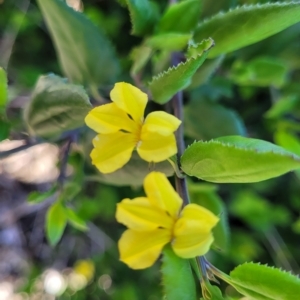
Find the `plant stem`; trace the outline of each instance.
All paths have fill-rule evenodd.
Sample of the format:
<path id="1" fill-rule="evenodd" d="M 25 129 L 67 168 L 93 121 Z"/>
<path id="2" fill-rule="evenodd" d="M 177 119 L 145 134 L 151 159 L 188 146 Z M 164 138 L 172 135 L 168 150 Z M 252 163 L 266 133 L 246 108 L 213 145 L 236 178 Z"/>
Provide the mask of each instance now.
<path id="1" fill-rule="evenodd" d="M 6 158 L 7 157 L 11 155 L 27 149 L 34 146 L 39 144 L 43 142 L 33 141 L 34 142 L 28 141 L 26 144 L 19 146 L 15 148 L 9 150 L 3 151 L 0 152 L 0 159 Z"/>
<path id="2" fill-rule="evenodd" d="M 184 128 L 183 123 L 184 119 L 183 108 L 183 95 L 182 91 L 180 91 L 174 95 L 171 101 L 173 107 L 174 115 L 175 116 L 182 121 L 182 122 L 175 134 L 176 138 L 177 150 L 177 163 L 180 171 L 180 159 L 183 154 L 185 150 L 184 135 Z M 205 299 L 207 291 L 206 285 L 209 281 L 207 270 L 208 264 L 207 266 L 206 260 L 204 256 L 200 256 L 196 258 L 199 273 L 201 274 L 201 280 L 200 280 L 202 292 Z M 190 202 L 187 186 L 187 182 L 185 177 L 178 177 L 176 173 L 175 180 L 176 190 L 180 196 L 183 200 L 185 206 L 189 204 Z M 180 61 L 180 55 L 177 53 L 173 53 L 171 59 L 173 65 L 177 65 Z"/>
<path id="3" fill-rule="evenodd" d="M 206 269 L 208 269 L 217 277 L 221 279 L 225 282 L 231 285 L 232 285 L 232 281 L 229 275 L 226 274 L 218 269 L 203 257 L 203 260 L 206 266 Z"/>
<path id="4" fill-rule="evenodd" d="M 178 193 L 182 198 L 185 206 L 186 205 L 190 203 L 187 187 L 186 178 L 180 178 L 177 176 L 175 176 L 175 181 L 176 189 Z M 177 163 L 179 167 L 180 165 L 180 158 L 185 150 L 185 146 L 183 136 L 183 124 L 181 124 L 178 129 L 176 133 L 177 155 Z M 173 98 L 172 101 L 173 105 L 174 113 L 175 116 L 182 121 L 183 121 L 182 104 L 182 92 L 178 92 Z"/>
<path id="5" fill-rule="evenodd" d="M 172 99 L 172 104 L 175 116 L 182 121 L 182 122 L 175 134 L 176 135 L 177 153 L 177 163 L 180 168 L 180 158 L 182 155 L 185 149 L 184 137 L 183 118 L 184 118 L 183 113 L 183 96 L 182 91 L 180 91 L 174 95 Z M 180 178 L 177 176 L 175 176 L 175 181 L 176 189 L 178 193 L 182 198 L 184 202 L 184 206 L 190 203 L 187 187 L 186 179 L 184 178 Z M 172 62 L 173 65 L 177 65 L 180 62 L 178 53 L 173 53 L 171 58 Z"/>
<path id="6" fill-rule="evenodd" d="M 60 169 L 60 173 L 58 177 L 57 181 L 60 186 L 63 186 L 64 182 L 66 178 L 66 173 L 68 160 L 71 148 L 72 143 L 76 141 L 77 137 L 77 133 L 75 132 L 71 132 L 69 137 L 66 142 L 63 149 L 62 150 L 62 155 Z"/>

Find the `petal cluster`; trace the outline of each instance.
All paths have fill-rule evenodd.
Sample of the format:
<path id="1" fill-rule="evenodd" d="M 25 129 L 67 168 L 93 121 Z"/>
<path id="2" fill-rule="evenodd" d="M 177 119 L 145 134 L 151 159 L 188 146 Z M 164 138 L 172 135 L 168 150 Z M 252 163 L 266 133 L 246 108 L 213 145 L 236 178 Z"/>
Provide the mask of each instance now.
<path id="1" fill-rule="evenodd" d="M 191 258 L 196 256 L 203 255 L 208 251 L 213 241 L 212 228 L 216 225 L 219 220 L 215 215 L 205 208 L 195 204 L 189 204 L 182 209 L 182 200 L 173 188 L 164 174 L 159 172 L 152 172 L 145 177 L 144 186 L 146 197 L 141 197 L 131 200 L 126 198 L 117 205 L 116 217 L 118 222 L 123 224 L 128 227 L 121 237 L 118 244 L 120 255 L 120 259 L 130 267 L 134 269 L 141 269 L 149 267 L 156 261 L 165 245 L 170 242 L 175 253 L 179 256 L 185 258 Z"/>
<path id="2" fill-rule="evenodd" d="M 103 173 L 111 173 L 125 165 L 129 160 L 134 149 L 136 149 L 141 158 L 149 162 L 159 162 L 165 160 L 177 152 L 176 143 L 174 133 L 182 122 L 179 119 L 165 112 L 161 111 L 151 112 L 144 120 L 144 112 L 148 100 L 147 95 L 135 87 L 127 83 L 122 82 L 116 83 L 110 94 L 112 102 L 95 108 L 91 110 L 85 119 L 86 124 L 99 134 L 93 140 L 94 148 L 91 153 L 92 163 Z"/>

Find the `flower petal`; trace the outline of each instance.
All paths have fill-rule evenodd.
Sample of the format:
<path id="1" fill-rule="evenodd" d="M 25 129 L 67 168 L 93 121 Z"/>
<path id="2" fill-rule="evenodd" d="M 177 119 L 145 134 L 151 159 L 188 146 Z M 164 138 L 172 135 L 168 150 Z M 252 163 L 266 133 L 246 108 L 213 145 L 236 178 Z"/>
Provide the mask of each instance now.
<path id="1" fill-rule="evenodd" d="M 93 144 L 95 148 L 91 152 L 92 163 L 103 173 L 109 173 L 113 172 L 122 167 L 128 162 L 131 156 L 133 150 L 135 146 L 135 138 L 133 134 L 121 132 L 115 132 L 117 133 L 106 134 L 104 135 L 100 134 L 96 136 L 93 140 Z"/>
<path id="2" fill-rule="evenodd" d="M 158 172 L 152 172 L 146 176 L 144 182 L 144 189 L 148 198 L 149 202 L 154 206 L 158 207 L 163 210 L 168 212 L 170 216 L 174 219 L 176 219 L 181 208 L 182 204 L 182 200 L 172 186 L 165 175 L 165 174 Z"/>
<path id="3" fill-rule="evenodd" d="M 166 136 L 171 134 L 175 131 L 177 130 L 181 123 L 179 119 L 174 116 L 163 111 L 157 111 L 149 114 L 147 116 L 144 123 L 142 130 L 145 131 L 156 132 L 162 135 Z"/>
<path id="4" fill-rule="evenodd" d="M 219 220 L 215 215 L 205 208 L 195 204 L 189 204 L 183 209 L 181 217 L 179 218 L 174 227 L 174 240 L 172 244 L 173 249 L 176 254 L 184 258 L 189 258 L 205 254 L 209 249 L 213 241 L 213 237 L 211 232 L 212 228 L 216 225 Z"/>
<path id="5" fill-rule="evenodd" d="M 170 241 L 171 235 L 169 231 L 164 229 L 157 229 L 152 231 L 146 232 L 139 232 L 129 229 L 124 232 L 119 241 L 118 246 L 120 254 L 120 260 L 127 264 L 130 268 L 135 269 L 143 269 L 152 266 L 159 256 L 165 244 L 166 244 Z"/>
<path id="6" fill-rule="evenodd" d="M 140 124 L 143 120 L 144 112 L 148 99 L 147 95 L 137 88 L 130 84 L 124 82 L 116 83 L 110 94 L 112 100 L 119 108 L 123 110 L 127 113 L 132 117 L 134 121 Z"/>
<path id="7" fill-rule="evenodd" d="M 129 117 L 126 112 L 122 110 L 114 103 L 109 103 L 111 104 L 106 104 L 95 108 L 91 110 L 85 118 L 86 125 L 98 133 L 107 134 L 116 132 L 120 130 L 125 130 L 129 132 L 136 132 L 139 130 L 138 125 L 131 119 Z"/>
<path id="8" fill-rule="evenodd" d="M 142 133 L 140 142 L 137 147 L 137 151 L 141 158 L 149 162 L 160 162 L 165 160 L 177 153 L 177 148 L 174 133 L 169 136 L 164 136 L 157 133 L 147 131 L 147 132 Z"/>
<path id="9" fill-rule="evenodd" d="M 214 226 L 218 223 L 219 219 L 218 217 L 214 215 L 211 211 L 199 205 L 193 203 L 186 206 L 185 206 L 181 213 L 180 219 L 185 219 L 193 221 L 196 221 L 202 229 L 203 232 L 207 232 L 211 231 Z"/>
<path id="10" fill-rule="evenodd" d="M 213 235 L 210 233 L 206 234 L 203 234 L 195 236 L 194 234 L 189 234 L 180 236 L 176 238 L 172 244 L 172 247 L 176 255 L 181 257 L 184 258 L 191 258 L 204 255 L 209 251 L 210 247 L 213 242 Z"/>
<path id="11" fill-rule="evenodd" d="M 124 199 L 117 205 L 116 218 L 118 222 L 123 224 L 127 226 L 127 227 L 136 231 L 151 231 L 158 228 L 167 228 L 171 230 L 174 224 L 174 220 L 164 211 L 159 208 L 152 205 L 147 198 L 143 197 L 139 197 L 132 200 L 128 199 Z"/>

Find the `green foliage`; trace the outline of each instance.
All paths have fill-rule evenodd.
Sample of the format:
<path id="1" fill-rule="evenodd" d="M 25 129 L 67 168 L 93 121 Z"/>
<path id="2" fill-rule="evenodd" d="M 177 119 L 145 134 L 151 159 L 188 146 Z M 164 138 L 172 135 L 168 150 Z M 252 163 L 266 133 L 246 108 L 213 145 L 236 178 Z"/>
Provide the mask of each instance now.
<path id="1" fill-rule="evenodd" d="M 190 34 L 170 33 L 164 33 L 162 34 L 158 34 L 148 38 L 145 42 L 146 45 L 153 48 L 163 50 L 173 51 L 177 51 L 181 50 L 185 47 L 186 47 L 189 40 L 191 39 L 192 35 Z"/>
<path id="2" fill-rule="evenodd" d="M 73 129 L 82 126 L 84 123 L 84 118 L 91 108 L 91 105 L 88 97 L 84 89 L 80 86 L 68 83 L 67 80 L 51 74 L 46 76 L 41 76 L 38 81 L 33 92 L 31 99 L 24 113 L 24 117 L 27 124 L 32 133 L 38 136 L 45 137 L 55 136 L 61 134 L 67 130 Z"/>
<path id="3" fill-rule="evenodd" d="M 81 184 L 78 182 L 72 181 L 68 181 L 70 182 L 65 183 L 60 194 L 60 199 L 65 202 L 68 201 L 73 200 L 74 197 L 78 195 L 82 188 Z"/>
<path id="4" fill-rule="evenodd" d="M 196 300 L 195 286 L 190 265 L 189 260 L 180 258 L 174 254 L 172 249 L 169 245 L 164 248 L 163 252 L 161 272 L 162 272 L 162 281 L 164 293 L 165 300 Z"/>
<path id="5" fill-rule="evenodd" d="M 294 134 L 283 129 L 280 129 L 276 131 L 274 135 L 274 141 L 280 146 L 300 156 L 300 142 L 297 136 Z"/>
<path id="6" fill-rule="evenodd" d="M 275 177 L 300 167 L 300 158 L 292 153 L 280 147 L 265 141 L 235 136 L 223 137 L 207 142 L 200 141 L 193 144 L 185 151 L 181 159 L 182 170 L 187 174 L 191 176 L 195 176 L 201 179 L 212 182 L 230 183 L 256 182 Z"/>
<path id="7" fill-rule="evenodd" d="M 7 78 L 6 73 L 4 69 L 0 67 L 0 112 L 5 106 L 7 102 L 8 95 L 7 94 Z"/>
<path id="8" fill-rule="evenodd" d="M 84 220 L 83 220 L 71 209 L 66 207 L 65 209 L 64 207 L 64 211 L 69 223 L 75 228 L 79 230 L 84 231 L 88 230 L 88 228 Z"/>
<path id="9" fill-rule="evenodd" d="M 73 82 L 91 86 L 96 86 L 112 82 L 116 77 L 119 71 L 119 65 L 112 46 L 100 29 L 93 24 L 81 13 L 75 11 L 66 5 L 66 3 L 60 0 L 37 0 L 39 6 L 47 23 L 50 32 L 56 47 L 61 66 L 67 77 Z"/>
<path id="10" fill-rule="evenodd" d="M 207 59 L 203 64 L 196 72 L 193 77 L 192 80 L 191 84 L 189 85 L 189 89 L 192 89 L 202 85 L 206 83 L 212 76 L 215 72 L 216 70 L 221 64 L 224 58 L 224 56 L 220 56 L 214 59 Z"/>
<path id="11" fill-rule="evenodd" d="M 58 243 L 62 236 L 67 223 L 67 217 L 64 208 L 60 202 L 56 202 L 48 209 L 46 217 L 46 234 L 50 245 L 54 246 Z"/>
<path id="12" fill-rule="evenodd" d="M 190 33 L 195 27 L 198 22 L 200 16 L 201 2 L 197 0 L 188 0 L 170 5 L 162 17 L 158 25 L 158 32 L 171 32 Z"/>
<path id="13" fill-rule="evenodd" d="M 258 260 L 264 251 L 259 243 L 256 239 L 256 235 L 250 234 L 250 230 L 243 230 L 231 227 L 231 233 L 230 248 L 228 252 L 231 257 L 234 264 L 241 264 L 247 261 Z M 231 210 L 228 211 L 231 212 Z"/>
<path id="14" fill-rule="evenodd" d="M 9 133 L 10 128 L 10 124 L 7 121 L 5 115 L 5 109 L 8 99 L 7 77 L 6 73 L 4 69 L 0 67 L 0 141 L 1 141 L 7 138 Z"/>
<path id="15" fill-rule="evenodd" d="M 242 294 L 256 300 L 297 300 L 299 296 L 300 284 L 299 278 L 288 273 L 275 268 L 268 267 L 268 266 L 251 263 L 247 263 L 237 267 L 230 273 L 231 279 L 231 284 Z"/>
<path id="16" fill-rule="evenodd" d="M 233 66 L 231 76 L 234 82 L 239 85 L 248 86 L 270 86 L 281 87 L 285 82 L 287 75 L 287 66 L 281 61 L 273 57 L 258 57 L 247 63 L 240 61 L 236 61 Z"/>
<path id="17" fill-rule="evenodd" d="M 36 272 L 34 277 L 18 271 L 11 282 L 27 282 L 26 287 L 14 286 L 17 298 L 32 297 L 83 300 L 105 300 L 174 299 L 203 299 L 296 300 L 300 292 L 299 279 L 277 269 L 253 264 L 244 264 L 245 261 L 260 261 L 297 273 L 299 261 L 298 241 L 300 230 L 299 208 L 300 116 L 300 45 L 298 41 L 300 29 L 300 1 L 247 0 L 239 1 L 184 0 L 172 1 L 123 0 L 113 1 L 37 0 L 29 6 L 1 0 L 1 28 L 0 63 L 5 69 L 0 68 L 0 125 L 1 187 L 4 191 L 3 204 L 9 211 L 1 217 L 1 225 L 9 226 L 16 222 L 24 241 L 19 249 L 32 255 L 27 265 Z M 188 180 L 190 201 L 208 208 L 221 219 L 212 232 L 214 236 L 213 250 L 205 255 L 210 264 L 203 258 L 184 260 L 176 257 L 169 245 L 163 252 L 163 269 L 159 272 L 160 262 L 145 270 L 133 271 L 119 261 L 117 241 L 125 229 L 115 223 L 116 206 L 121 199 L 143 197 L 142 186 L 145 176 L 152 171 L 160 171 L 167 175 L 181 197 L 185 198 L 183 181 Z M 129 82 L 143 90 L 150 98 L 145 114 L 159 109 L 178 114 L 183 108 L 185 144 L 190 145 L 178 163 L 176 155 L 171 158 L 176 174 L 168 161 L 156 164 L 145 162 L 134 152 L 130 161 L 121 169 L 111 174 L 101 174 L 90 162 L 93 132 L 83 126 L 86 113 L 95 105 L 110 103 L 110 91 L 116 81 Z M 59 151 L 58 159 L 52 162 L 53 179 L 38 178 L 46 183 L 27 182 L 26 174 L 48 168 L 48 152 L 38 152 L 41 143 L 51 142 Z M 46 288 L 47 268 L 55 268 L 59 260 L 66 290 L 50 296 Z M 92 259 L 95 270 L 94 278 L 82 285 L 77 284 L 74 264 L 83 257 Z M 40 233 L 40 219 L 44 217 L 43 208 L 50 206 L 45 218 L 45 236 L 53 248 L 51 252 Z M 184 108 L 168 100 L 182 90 Z M 245 183 L 237 185 L 202 183 L 188 175 L 219 183 Z M 40 76 L 49 72 L 60 73 L 57 56 L 66 79 L 54 75 Z M 292 170 L 296 172 L 271 180 L 266 180 Z M 0 236 L 0 245 L 12 249 Z M 224 280 L 230 287 L 212 282 Z M 237 266 L 230 276 L 226 275 L 233 266 Z M 262 140 L 274 141 L 279 147 Z M 75 12 L 77 4 L 83 12 Z M 230 136 L 249 136 L 257 139 Z M 21 198 L 28 201 L 20 205 Z M 241 3 L 247 4 L 240 7 L 234 6 Z M 87 87 L 85 91 L 77 82 Z"/>
<path id="18" fill-rule="evenodd" d="M 188 57 L 186 61 L 170 68 L 166 71 L 152 78 L 154 79 L 150 82 L 149 87 L 153 97 L 153 100 L 158 103 L 163 104 L 169 101 L 174 94 L 183 89 L 187 87 L 191 82 L 192 77 L 205 60 L 209 51 L 214 44 L 211 39 L 207 39 L 198 44 L 194 46 L 189 47 L 188 52 Z"/>
<path id="19" fill-rule="evenodd" d="M 0 141 L 2 141 L 8 138 L 10 129 L 10 124 L 5 120 L 1 119 L 1 116 L 0 119 Z"/>
<path id="20" fill-rule="evenodd" d="M 292 94 L 281 98 L 277 100 L 267 112 L 266 111 L 265 117 L 271 119 L 281 117 L 285 114 L 290 112 L 294 110 L 292 109 L 296 109 L 299 104 L 299 98 L 295 95 Z"/>
<path id="21" fill-rule="evenodd" d="M 205 38 L 210 37 L 215 41 L 216 45 L 209 54 L 210 58 L 233 51 L 262 40 L 285 29 L 290 26 L 300 21 L 300 4 L 297 2 L 281 2 L 275 3 L 260 4 L 248 6 L 242 6 L 229 11 L 225 13 L 220 13 L 211 18 L 206 20 L 200 24 L 195 31 L 194 40 L 198 42 Z"/>
<path id="22" fill-rule="evenodd" d="M 153 50 L 151 49 L 153 48 L 146 46 L 144 44 L 134 48 L 133 49 L 130 56 L 132 61 L 133 61 L 133 64 L 130 71 L 130 74 L 133 76 L 137 74 L 138 74 L 148 61 L 149 60 Z"/>
<path id="23" fill-rule="evenodd" d="M 184 113 L 185 117 L 185 134 L 194 139 L 200 139 L 207 140 L 218 137 L 222 136 L 231 135 L 245 135 L 246 130 L 242 120 L 235 112 L 220 105 L 212 101 L 203 98 L 198 100 L 194 99 L 185 109 Z M 198 118 L 201 113 L 201 119 Z"/>
<path id="24" fill-rule="evenodd" d="M 30 193 L 27 199 L 27 201 L 31 204 L 35 204 L 40 203 L 44 201 L 50 197 L 53 196 L 57 188 L 58 187 L 54 186 L 53 187 L 49 189 L 50 190 L 44 192 L 36 191 Z"/>
<path id="25" fill-rule="evenodd" d="M 143 35 L 150 32 L 158 18 L 158 12 L 156 7 L 155 4 L 148 0 L 125 0 L 129 10 L 131 19 L 132 27 L 132 34 L 137 35 Z"/>
<path id="26" fill-rule="evenodd" d="M 272 205 L 265 199 L 261 197 L 257 194 L 250 190 L 243 190 L 235 196 L 234 200 L 230 206 L 230 211 L 235 215 L 239 217 L 251 227 L 255 229 L 255 230 L 264 231 L 270 230 L 274 225 L 287 225 L 290 221 L 290 217 L 288 211 L 285 207 Z"/>
<path id="27" fill-rule="evenodd" d="M 116 204 L 120 201 L 119 196 L 115 188 L 115 187 L 108 186 L 103 184 L 98 184 L 92 196 L 87 197 L 86 195 L 81 196 L 78 200 L 78 216 L 82 219 L 86 221 L 91 221 L 97 218 L 101 218 L 101 220 L 105 220 L 109 222 L 115 215 Z"/>
<path id="28" fill-rule="evenodd" d="M 203 294 L 204 298 L 199 299 L 202 300 L 200 299 L 210 300 L 225 300 L 225 298 L 223 298 L 222 293 L 218 287 L 210 284 L 209 281 L 202 283 L 203 288 L 202 286 Z"/>

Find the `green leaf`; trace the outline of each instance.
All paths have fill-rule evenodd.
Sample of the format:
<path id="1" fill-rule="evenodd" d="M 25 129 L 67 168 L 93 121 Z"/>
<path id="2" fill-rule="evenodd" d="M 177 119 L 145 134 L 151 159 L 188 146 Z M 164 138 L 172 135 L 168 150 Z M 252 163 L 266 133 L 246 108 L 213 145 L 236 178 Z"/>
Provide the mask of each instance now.
<path id="1" fill-rule="evenodd" d="M 87 179 L 92 181 L 96 181 L 117 186 L 124 186 L 128 185 L 135 186 L 142 186 L 145 176 L 150 172 L 154 170 L 164 173 L 167 176 L 172 176 L 174 172 L 172 167 L 170 163 L 166 161 L 152 165 L 143 160 L 134 152 L 129 162 L 123 167 L 115 172 L 108 174 L 103 174 L 99 172 L 97 175 L 88 176 Z"/>
<path id="2" fill-rule="evenodd" d="M 56 187 L 55 185 L 47 191 L 43 192 L 37 191 L 31 192 L 28 197 L 27 200 L 30 204 L 35 204 L 40 203 L 52 196 L 55 192 L 56 191 Z"/>
<path id="3" fill-rule="evenodd" d="M 203 284 L 205 287 L 205 295 L 207 295 L 203 298 L 201 299 L 208 300 L 226 300 L 222 295 L 222 293 L 220 289 L 217 286 L 211 285 L 209 281 L 205 282 Z"/>
<path id="4" fill-rule="evenodd" d="M 0 142 L 8 138 L 9 136 L 11 124 L 1 118 L 1 115 L 0 118 Z M 0 109 L 0 115 L 1 113 L 1 107 Z"/>
<path id="5" fill-rule="evenodd" d="M 239 292 L 246 296 L 256 300 L 299 300 L 300 284 L 300 280 L 299 278 L 281 270 L 263 265 L 251 263 L 246 263 L 235 268 L 230 274 L 231 277 L 230 284 L 234 286 Z"/>
<path id="6" fill-rule="evenodd" d="M 272 226 L 288 224 L 290 223 L 290 215 L 288 210 L 284 207 L 277 205 L 272 205 L 268 200 L 263 198 L 254 192 L 250 190 L 243 190 L 236 195 L 233 200 L 230 204 L 230 212 L 234 215 L 239 217 L 251 227 L 258 231 L 266 231 L 272 228 Z"/>
<path id="7" fill-rule="evenodd" d="M 189 183 L 188 185 L 190 197 L 191 197 L 191 202 L 197 204 L 206 208 L 212 212 L 216 215 L 219 216 L 220 220 L 217 225 L 213 229 L 214 241 L 214 245 L 222 251 L 226 252 L 228 248 L 229 236 L 229 229 L 227 213 L 226 208 L 221 199 L 216 192 L 216 186 L 209 184 L 201 184 Z"/>
<path id="8" fill-rule="evenodd" d="M 189 260 L 178 257 L 173 251 L 169 244 L 163 249 L 162 265 L 161 270 L 162 276 L 162 280 L 164 292 L 164 299 L 169 300 L 196 300 L 196 289 Z"/>
<path id="9" fill-rule="evenodd" d="M 159 74 L 153 78 L 152 82 L 150 82 L 149 87 L 153 97 L 153 100 L 158 103 L 163 104 L 169 101 L 173 95 L 174 95 L 179 91 L 187 87 L 191 82 L 192 77 L 205 60 L 209 51 L 214 44 L 212 39 L 208 39 L 203 41 L 195 46 L 189 47 L 187 56 L 188 56 L 187 60 L 183 63 L 179 63 L 178 65 L 171 68 L 164 72 Z"/>
<path id="10" fill-rule="evenodd" d="M 298 137 L 297 139 L 297 136 L 283 129 L 280 129 L 276 131 L 274 135 L 274 139 L 275 143 L 289 151 L 293 152 L 294 153 L 299 156 L 300 156 L 300 142 Z"/>
<path id="11" fill-rule="evenodd" d="M 132 76 L 137 75 L 147 63 L 149 60 L 153 51 L 152 48 L 149 47 L 143 44 L 137 47 L 133 48 L 132 52 L 130 53 L 130 57 L 133 62 L 133 64 L 131 68 L 130 73 Z"/>
<path id="12" fill-rule="evenodd" d="M 191 101 L 200 101 L 198 100 L 204 98 L 206 99 L 216 103 L 223 98 L 234 98 L 233 85 L 232 81 L 224 77 L 222 77 L 215 75 L 211 80 L 204 85 L 198 88 L 191 91 L 190 96 Z"/>
<path id="13" fill-rule="evenodd" d="M 290 26 L 300 21 L 300 2 L 279 2 L 277 3 L 258 4 L 256 5 L 238 7 L 225 13 L 220 13 L 205 21 L 199 24 L 195 31 L 194 40 L 198 42 L 205 38 L 210 37 L 215 41 L 216 45 L 209 54 L 210 58 L 233 51 L 262 40 L 281 31 Z"/>
<path id="14" fill-rule="evenodd" d="M 153 72 L 151 73 L 155 74 L 160 73 L 165 71 L 165 69 L 169 68 L 171 62 L 171 58 L 170 51 L 164 50 L 162 51 L 156 51 L 152 57 L 151 60 Z"/>
<path id="15" fill-rule="evenodd" d="M 60 202 L 57 202 L 50 207 L 47 212 L 46 219 L 46 235 L 50 245 L 54 246 L 58 243 L 61 238 L 67 223 L 67 219 L 64 208 Z"/>
<path id="16" fill-rule="evenodd" d="M 169 33 L 162 33 L 164 34 L 160 34 L 152 36 L 147 39 L 146 38 L 145 44 L 150 47 L 161 50 L 175 51 L 179 51 L 183 49 L 183 48 L 187 46 L 188 42 L 192 37 L 192 34 Z"/>
<path id="17" fill-rule="evenodd" d="M 273 104 L 271 108 L 266 112 L 264 116 L 267 118 L 273 119 L 274 118 L 278 118 L 282 116 L 287 113 L 292 113 L 294 108 L 298 105 L 299 105 L 299 97 L 296 95 L 295 95 L 291 94 L 293 95 L 288 95 L 281 98 Z"/>
<path id="18" fill-rule="evenodd" d="M 64 184 L 63 189 L 60 195 L 60 199 L 63 201 L 68 201 L 73 200 L 74 197 L 77 196 L 82 189 L 82 187 L 81 182 L 69 181 Z"/>
<path id="19" fill-rule="evenodd" d="M 242 120 L 235 112 L 220 105 L 212 101 L 205 99 L 198 100 L 194 99 L 185 107 L 184 111 L 185 131 L 186 135 L 194 139 L 202 139 L 207 140 L 221 136 L 232 135 L 246 135 L 246 130 L 244 124 Z M 201 119 L 199 119 L 199 115 L 201 115 Z"/>
<path id="20" fill-rule="evenodd" d="M 256 86 L 263 87 L 274 86 L 278 88 L 282 86 L 285 83 L 288 69 L 286 64 L 277 58 L 275 57 L 258 57 L 248 62 L 236 61 L 233 65 L 230 76 L 233 81 L 234 82 L 239 85 L 246 86 Z"/>
<path id="21" fill-rule="evenodd" d="M 147 0 L 125 0 L 129 10 L 131 19 L 132 27 L 132 34 L 137 35 L 142 35 L 142 36 L 151 31 L 156 22 L 158 18 L 158 12 L 157 8 L 154 3 L 151 2 Z"/>
<path id="22" fill-rule="evenodd" d="M 116 58 L 113 47 L 99 28 L 98 28 L 81 13 L 74 10 L 63 1 L 59 0 L 39 0 L 37 1 L 45 19 L 57 51 L 61 66 L 66 76 L 73 82 L 96 87 L 114 81 L 119 71 L 119 64 Z"/>
<path id="23" fill-rule="evenodd" d="M 5 106 L 7 102 L 8 95 L 7 88 L 7 78 L 6 73 L 4 69 L 0 67 L 0 113 Z"/>
<path id="24" fill-rule="evenodd" d="M 173 32 L 190 33 L 195 27 L 200 17 L 201 1 L 195 0 L 188 0 L 170 5 L 161 19 L 158 25 L 158 32 Z"/>
<path id="25" fill-rule="evenodd" d="M 84 231 L 88 230 L 88 226 L 86 225 L 85 221 L 80 218 L 73 210 L 67 207 L 65 207 L 64 210 L 65 210 L 65 214 L 67 218 L 69 223 L 75 228 L 79 230 Z"/>
<path id="26" fill-rule="evenodd" d="M 202 85 L 206 83 L 212 76 L 215 72 L 218 67 L 220 66 L 223 61 L 224 57 L 223 55 L 220 56 L 214 59 L 206 60 L 201 67 L 196 72 L 192 78 L 192 81 L 188 88 L 190 90 Z"/>
<path id="27" fill-rule="evenodd" d="M 84 89 L 80 86 L 68 83 L 66 80 L 57 76 L 50 74 L 39 78 L 34 90 L 30 101 L 24 113 L 24 118 L 33 134 L 43 137 L 48 137 L 58 135 L 66 131 L 82 126 L 84 123 L 84 119 L 91 107 L 88 97 Z"/>
<path id="28" fill-rule="evenodd" d="M 227 255 L 232 258 L 233 264 L 240 264 L 246 261 L 250 261 L 254 259 L 258 259 L 266 251 L 262 247 L 258 242 L 255 234 L 251 234 L 253 231 L 239 229 L 235 228 L 235 230 L 232 230 L 230 248 Z M 241 228 L 246 228 L 244 227 L 238 227 Z"/>
<path id="29" fill-rule="evenodd" d="M 191 176 L 195 176 L 206 181 L 224 183 L 237 183 L 256 182 L 279 176 L 287 172 L 300 168 L 300 158 L 292 153 L 280 147 L 268 142 L 256 139 L 234 136 L 223 137 L 207 142 L 200 141 L 193 144 L 186 150 L 181 158 L 181 162 L 182 170 L 187 174 Z"/>

